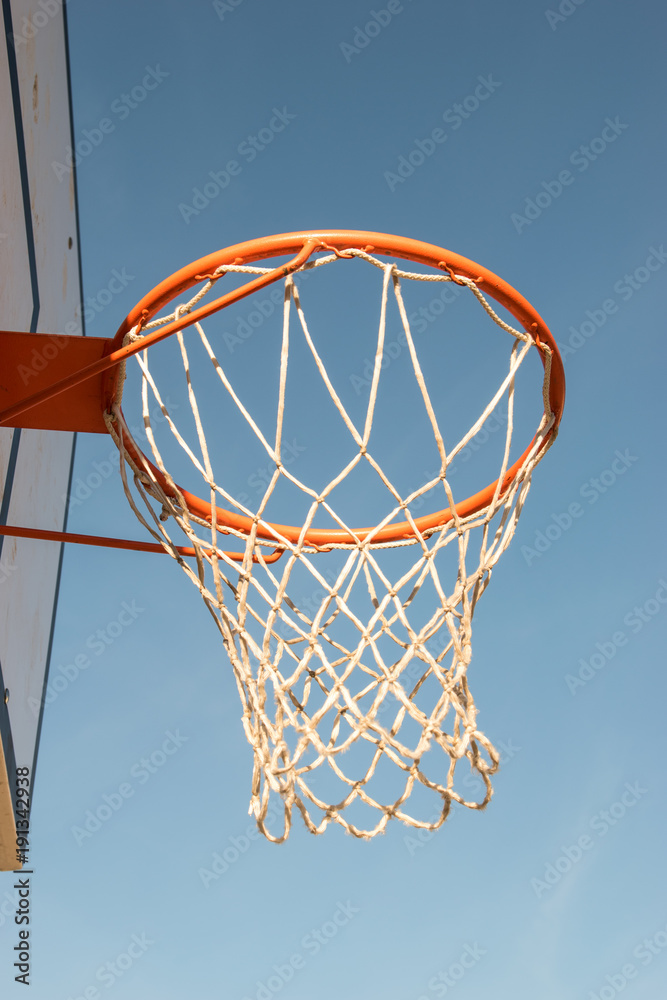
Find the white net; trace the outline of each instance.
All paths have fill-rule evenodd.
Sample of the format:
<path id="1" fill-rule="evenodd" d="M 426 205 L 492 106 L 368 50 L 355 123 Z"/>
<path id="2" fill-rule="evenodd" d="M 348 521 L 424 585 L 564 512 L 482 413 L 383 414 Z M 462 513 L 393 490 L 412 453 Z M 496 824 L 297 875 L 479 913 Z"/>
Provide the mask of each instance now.
<path id="1" fill-rule="evenodd" d="M 117 400 L 107 424 L 133 474 L 120 462 L 125 492 L 138 519 L 175 559 L 200 592 L 221 633 L 242 700 L 244 730 L 255 755 L 250 808 L 262 833 L 275 843 L 287 839 L 295 807 L 312 833 L 322 833 L 332 821 L 359 838 L 381 834 L 391 818 L 432 831 L 446 820 L 453 802 L 475 809 L 485 808 L 492 794 L 491 778 L 499 764 L 498 752 L 477 726 L 477 711 L 468 684 L 472 616 L 499 557 L 510 542 L 530 485 L 532 470 L 547 449 L 554 420 L 548 401 L 550 354 L 545 348 L 544 414 L 531 445 L 509 479 L 517 371 L 533 345 L 532 338 L 501 320 L 471 279 L 447 274 L 413 274 L 356 249 L 344 252 L 382 270 L 382 291 L 375 355 L 363 420 L 354 421 L 331 379 L 304 314 L 294 276 L 285 279 L 275 432 L 266 436 L 245 407 L 200 323 L 176 334 L 186 380 L 188 432 L 181 429 L 149 363 L 149 350 L 136 355 L 140 368 L 143 421 L 153 463 L 162 475 L 135 458 L 138 448 Z M 403 281 L 453 281 L 466 286 L 490 318 L 509 336 L 509 369 L 477 420 L 456 445 L 447 451 L 419 359 L 401 290 Z M 384 357 L 388 303 L 394 297 L 419 395 L 437 448 L 440 466 L 434 477 L 406 494 L 387 474 L 370 445 Z M 287 374 L 291 347 L 298 336 L 307 347 L 323 386 L 352 442 L 352 456 L 318 489 L 301 480 L 283 456 Z M 210 443 L 220 426 L 204 426 L 203 406 L 196 393 L 189 354 L 202 347 L 218 386 L 267 455 L 270 474 L 256 506 L 240 501 L 222 482 L 224 471 L 213 467 Z M 503 407 L 505 432 L 497 483 L 484 507 L 463 517 L 457 510 L 447 472 L 499 405 Z M 381 485 L 386 501 L 375 529 L 362 531 L 346 522 L 336 505 L 336 492 L 364 462 Z M 172 475 L 155 427 L 155 414 L 195 469 L 213 513 L 210 520 L 192 514 Z M 267 517 L 273 495 L 286 480 L 305 500 L 302 529 L 292 538 Z M 190 301 L 127 338 L 130 342 L 192 310 L 224 273 L 261 274 L 269 268 L 221 266 Z M 450 513 L 444 524 L 420 528 L 415 512 L 437 489 Z M 482 791 L 473 802 L 463 794 L 456 767 L 465 757 Z M 327 547 L 312 545 L 312 534 L 322 517 L 341 534 Z M 247 531 L 222 524 L 215 505 L 249 518 Z M 236 557 L 224 550 L 220 535 L 235 535 L 243 542 Z M 379 532 L 398 522 L 408 522 L 398 541 L 387 541 Z M 197 554 L 194 565 L 177 552 L 184 533 Z M 306 264 L 303 271 L 337 262 L 341 255 L 331 254 Z M 453 584 L 441 580 L 442 567 L 452 568 Z"/>

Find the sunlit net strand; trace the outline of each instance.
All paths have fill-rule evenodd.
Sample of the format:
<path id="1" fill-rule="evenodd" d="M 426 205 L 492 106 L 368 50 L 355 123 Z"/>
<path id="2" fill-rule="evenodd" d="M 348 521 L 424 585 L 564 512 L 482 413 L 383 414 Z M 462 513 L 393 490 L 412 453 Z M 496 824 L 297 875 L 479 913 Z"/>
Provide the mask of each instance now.
<path id="1" fill-rule="evenodd" d="M 256 512 L 241 505 L 215 482 L 192 382 L 184 337 L 178 336 L 201 457 L 197 457 L 176 428 L 149 369 L 147 351 L 140 358 L 144 420 L 151 450 L 173 496 L 162 490 L 149 469 L 135 469 L 135 485 L 151 516 L 152 527 L 136 506 L 125 475 L 123 481 L 135 514 L 171 553 L 199 589 L 222 634 L 242 698 L 244 727 L 255 754 L 251 807 L 264 834 L 277 842 L 288 836 L 293 808 L 298 807 L 310 831 L 320 833 L 333 820 L 358 837 L 380 833 L 392 815 L 417 828 L 435 829 L 446 819 L 452 801 L 483 809 L 491 795 L 490 775 L 497 769 L 498 754 L 476 726 L 476 710 L 467 685 L 472 614 L 500 554 L 508 546 L 553 416 L 545 415 L 525 464 L 505 493 L 499 492 L 508 464 L 513 422 L 514 378 L 532 341 L 500 320 L 471 280 L 462 278 L 497 324 L 514 336 L 508 375 L 479 419 L 447 456 L 420 368 L 400 289 L 400 277 L 416 280 L 452 280 L 449 276 L 412 274 L 358 251 L 349 251 L 384 270 L 381 313 L 372 381 L 363 433 L 358 432 L 335 391 L 311 337 L 292 277 L 286 283 L 275 445 L 271 447 L 235 393 L 199 323 L 196 328 L 220 381 L 277 468 Z M 390 282 L 397 302 L 416 378 L 441 456 L 441 475 L 403 499 L 367 448 L 374 415 L 385 337 L 387 296 Z M 280 458 L 292 302 L 322 380 L 358 448 L 359 452 L 319 494 L 283 467 Z M 317 571 L 305 534 L 322 507 L 342 529 L 354 535 L 326 499 L 363 458 L 371 464 L 396 503 L 374 532 L 400 515 L 410 523 L 420 556 L 393 586 L 372 550 L 384 547 L 369 537 L 339 546 L 351 551 L 333 586 Z M 165 468 L 150 421 L 149 386 L 173 434 L 208 485 L 214 512 L 216 495 L 254 520 L 250 533 L 233 532 L 246 540 L 242 569 L 217 548 L 219 530 L 214 515 L 210 540 L 201 539 L 178 489 Z M 478 431 L 507 390 L 508 418 L 502 467 L 494 497 L 485 510 L 461 520 L 445 474 L 454 457 Z M 313 499 L 297 543 L 281 537 L 262 517 L 281 475 Z M 408 505 L 442 481 L 453 518 L 446 526 L 420 534 Z M 392 803 L 379 803 L 366 788 L 383 753 L 407 774 L 403 793 Z M 286 592 L 295 564 L 305 566 L 326 595 L 312 619 L 299 610 Z M 486 794 L 482 803 L 468 802 L 453 788 L 454 766 L 464 755 L 484 780 Z M 338 803 L 326 803 L 319 798 L 303 777 L 325 762 L 349 790 Z M 441 798 L 441 816 L 431 821 L 417 820 L 402 809 L 417 780 Z M 182 558 L 149 500 L 152 495 L 188 536 L 197 553 L 196 573 Z M 373 758 L 363 777 L 355 780 L 344 774 L 337 757 L 359 739 L 375 746 Z M 406 611 L 427 578 L 433 585 L 439 604 L 429 621 L 415 632 Z M 454 540 L 459 548 L 459 572 L 453 594 L 446 596 L 436 569 L 436 555 Z M 446 783 L 430 781 L 418 764 L 433 742 L 449 756 Z M 261 525 L 286 552 L 282 576 L 264 561 L 256 534 Z M 343 816 L 344 809 L 358 799 L 382 813 L 373 829 L 360 829 Z M 284 831 L 276 837 L 265 826 L 271 791 L 281 794 L 284 805 Z M 350 607 L 359 578 L 364 581 L 375 612 L 365 625 Z M 437 678 L 442 694 L 428 715 L 414 700 L 429 677 Z M 340 616 L 358 630 L 359 640 L 353 649 L 335 639 L 332 627 Z M 483 530 L 478 568 L 468 574 L 465 563 L 472 530 Z M 389 729 L 377 720 L 386 694 L 391 693 L 401 705 Z M 398 737 L 406 715 L 419 724 L 422 734 L 416 746 L 409 746 Z M 415 657 L 425 665 L 422 674 L 407 692 L 399 678 Z M 425 645 L 444 627 L 450 637 L 436 658 Z M 398 649 L 398 659 L 388 665 L 378 643 L 388 637 Z M 202 293 L 153 325 L 179 317 L 202 298 Z M 318 685 L 323 701 L 309 714 L 308 703 L 312 686 Z M 325 742 L 316 727 L 334 713 L 330 738 Z M 319 822 L 310 816 L 308 802 L 324 813 Z M 374 703 L 364 711 L 359 702 L 375 691 Z M 213 592 L 206 584 L 206 565 L 213 571 Z M 352 682 L 360 674 L 369 679 L 357 691 Z M 334 255 L 314 262 L 315 267 L 339 259 Z M 286 733 L 292 729 L 297 743 L 290 749 Z M 448 733 L 442 726 L 449 714 L 454 716 Z M 121 423 L 121 451 L 128 427 Z M 273 692 L 275 715 L 266 708 Z M 405 632 L 402 639 L 394 632 L 397 625 Z M 271 269 L 243 269 L 251 274 Z M 230 590 L 237 611 L 226 598 Z M 302 683 L 301 701 L 294 691 Z M 264 632 L 256 639 L 254 624 Z"/>

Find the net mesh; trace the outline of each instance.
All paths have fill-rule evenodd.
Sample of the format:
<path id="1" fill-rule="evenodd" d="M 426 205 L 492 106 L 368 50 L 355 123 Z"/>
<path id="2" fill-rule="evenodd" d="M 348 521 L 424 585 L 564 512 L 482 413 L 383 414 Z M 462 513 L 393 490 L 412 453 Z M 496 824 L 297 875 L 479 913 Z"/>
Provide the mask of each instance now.
<path id="1" fill-rule="evenodd" d="M 106 420 L 126 462 L 120 462 L 124 489 L 134 513 L 195 584 L 220 631 L 241 697 L 244 729 L 254 755 L 250 809 L 262 833 L 274 843 L 287 839 L 295 808 L 313 834 L 336 822 L 354 836 L 367 838 L 383 832 L 391 818 L 430 831 L 444 823 L 454 802 L 476 810 L 487 806 L 500 755 L 477 725 L 477 711 L 468 683 L 473 613 L 500 556 L 511 540 L 536 464 L 547 449 L 554 419 L 549 409 L 549 351 L 545 348 L 544 415 L 519 469 L 508 484 L 517 373 L 534 341 L 499 317 L 472 279 L 451 274 L 413 274 L 356 249 L 308 262 L 303 271 L 354 256 L 383 271 L 378 334 L 365 418 L 356 424 L 335 389 L 309 328 L 293 275 L 285 278 L 278 400 L 274 434 L 269 441 L 242 402 L 200 323 L 177 334 L 194 437 L 188 442 L 159 387 L 146 350 L 136 355 L 140 368 L 143 421 L 152 459 L 165 481 L 126 449 L 140 450 L 122 414 L 120 394 Z M 479 417 L 456 445 L 447 452 L 419 360 L 402 293 L 403 281 L 455 281 L 466 286 L 492 321 L 509 336 L 509 370 Z M 394 296 L 419 394 L 438 450 L 440 466 L 437 476 L 405 495 L 391 479 L 370 447 L 385 345 L 388 301 Z M 287 372 L 295 317 L 297 332 L 309 349 L 323 385 L 353 442 L 353 457 L 318 491 L 301 480 L 282 458 Z M 256 507 L 245 506 L 217 480 L 192 375 L 187 333 L 198 337 L 219 384 L 267 455 L 272 475 Z M 500 403 L 506 416 L 501 465 L 493 496 L 483 509 L 464 517 L 458 514 L 447 471 Z M 334 491 L 362 463 L 367 463 L 391 499 L 375 529 L 356 533 L 336 509 Z M 206 486 L 213 513 L 210 521 L 193 515 L 169 470 L 154 427 L 157 402 L 162 421 Z M 283 479 L 307 498 L 303 527 L 296 540 L 283 534 L 265 515 L 271 499 Z M 224 273 L 261 274 L 269 268 L 226 266 L 219 269 L 190 301 L 126 338 L 131 340 L 192 310 Z M 420 530 L 414 511 L 435 487 L 444 492 L 451 515 L 444 525 Z M 330 523 L 348 534 L 322 551 L 309 542 L 307 534 L 323 511 Z M 456 765 L 466 760 L 482 792 L 472 800 L 463 795 Z M 252 519 L 247 533 L 219 524 L 216 504 Z M 398 521 L 409 524 L 409 532 L 397 541 L 379 540 L 379 530 Z M 177 552 L 183 532 L 197 553 L 193 564 Z M 221 546 L 231 533 L 242 539 L 241 554 L 234 556 Z M 440 579 L 444 564 L 454 567 L 454 584 Z M 325 569 L 322 559 L 336 559 Z"/>

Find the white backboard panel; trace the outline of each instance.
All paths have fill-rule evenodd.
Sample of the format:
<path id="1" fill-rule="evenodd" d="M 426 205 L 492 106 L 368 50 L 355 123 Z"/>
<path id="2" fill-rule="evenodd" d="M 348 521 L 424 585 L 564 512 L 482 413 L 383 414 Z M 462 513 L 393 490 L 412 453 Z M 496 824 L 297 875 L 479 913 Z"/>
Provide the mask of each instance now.
<path id="1" fill-rule="evenodd" d="M 74 171 L 59 176 L 51 164 L 63 161 L 63 148 L 72 134 L 65 13 L 61 3 L 49 5 L 32 0 L 2 0 L 5 36 L 0 53 L 0 175 L 3 189 L 0 222 L 0 329 L 60 334 L 73 321 L 81 333 L 81 293 Z M 0 681 L 3 694 L 0 705 L 0 870 L 17 868 L 14 804 L 15 767 L 29 767 L 32 793 L 62 554 L 60 544 L 0 536 Z M 66 520 L 66 504 L 75 437 L 68 433 L 0 428 L 0 519 L 2 523 L 62 530 Z"/>

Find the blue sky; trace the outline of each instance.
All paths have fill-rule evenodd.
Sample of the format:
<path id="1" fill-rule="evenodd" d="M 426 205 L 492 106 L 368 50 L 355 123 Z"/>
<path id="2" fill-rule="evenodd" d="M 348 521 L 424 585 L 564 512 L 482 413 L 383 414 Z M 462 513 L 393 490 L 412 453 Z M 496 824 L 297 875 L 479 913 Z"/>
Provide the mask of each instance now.
<path id="1" fill-rule="evenodd" d="M 70 547 L 65 554 L 51 672 L 55 677 L 82 655 L 88 661 L 46 707 L 33 813 L 34 999 L 95 997 L 217 1000 L 391 997 L 524 998 L 658 997 L 667 981 L 667 910 L 664 899 L 664 650 L 667 566 L 662 533 L 662 295 L 665 254 L 662 33 L 665 9 L 654 0 L 562 3 L 410 0 L 401 3 L 223 2 L 72 0 L 68 5 L 75 136 L 99 140 L 77 166 L 87 333 L 110 337 L 136 301 L 170 272 L 203 255 L 252 237 L 309 228 L 355 228 L 413 236 L 471 257 L 504 277 L 535 305 L 563 350 L 569 394 L 559 440 L 538 469 L 517 532 L 476 615 L 470 676 L 485 731 L 500 746 L 503 760 L 494 798 L 483 814 L 458 809 L 440 831 L 419 841 L 397 822 L 373 843 L 356 841 L 335 827 L 315 839 L 296 820 L 288 843 L 277 847 L 255 837 L 247 809 L 252 758 L 241 728 L 238 694 L 217 632 L 193 588 L 163 557 Z M 79 436 L 74 487 L 97 471 L 101 483 L 70 506 L 70 530 L 141 537 L 110 463 L 115 447 L 105 436 Z M 480 346 L 443 363 L 442 405 L 465 396 L 488 371 Z M 258 333 L 224 355 L 244 391 L 249 392 L 270 349 Z M 340 357 L 326 345 L 352 407 L 365 352 Z M 112 813 L 89 838 L 77 834 L 86 816 L 107 802 Z M 405 429 L 405 456 L 423 474 L 432 462 Z M 304 417 L 303 434 L 314 442 L 298 460 L 315 462 L 321 424 Z M 223 439 L 234 475 L 259 473 Z M 14 934 L 0 907 L 0 949 L 5 963 Z M 353 349 L 354 332 L 341 327 L 341 350 Z M 232 333 L 247 310 L 238 307 L 224 330 Z M 11 892 L 11 875 L 0 879 L 0 898 Z"/>

